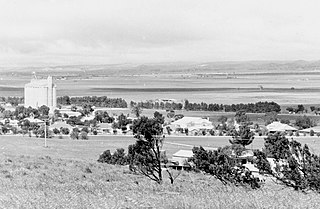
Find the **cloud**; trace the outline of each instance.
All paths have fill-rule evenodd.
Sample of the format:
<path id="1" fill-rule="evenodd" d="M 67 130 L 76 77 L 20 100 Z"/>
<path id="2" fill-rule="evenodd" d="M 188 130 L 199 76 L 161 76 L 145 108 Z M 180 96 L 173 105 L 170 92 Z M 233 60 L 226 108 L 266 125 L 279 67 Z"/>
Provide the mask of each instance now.
<path id="1" fill-rule="evenodd" d="M 320 25 L 317 21 L 320 17 L 317 10 L 319 3 L 313 0 L 307 2 L 298 0 L 271 1 L 253 0 L 202 1 L 188 0 L 181 1 L 175 0 L 94 0 L 90 1 L 80 0 L 40 0 L 18 1 L 0 0 L 0 55 L 2 59 L 0 64 L 24 63 L 86 63 L 90 64 L 103 63 L 135 62 L 180 61 L 210 61 L 233 60 L 272 59 L 316 59 L 320 51 Z"/>

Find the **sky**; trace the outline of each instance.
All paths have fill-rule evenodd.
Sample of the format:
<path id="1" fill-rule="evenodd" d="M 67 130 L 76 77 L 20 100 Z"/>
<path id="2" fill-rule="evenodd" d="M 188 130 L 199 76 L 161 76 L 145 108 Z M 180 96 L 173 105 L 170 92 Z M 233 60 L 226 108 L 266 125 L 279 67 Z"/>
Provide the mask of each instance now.
<path id="1" fill-rule="evenodd" d="M 266 60 L 318 60 L 320 53 L 320 1 L 316 0 L 301 1 L 297 0 L 174 0 L 19 0 L 0 0 L 0 66 L 66 65 L 89 64 L 151 63 L 168 62 L 203 62 L 226 61 Z"/>

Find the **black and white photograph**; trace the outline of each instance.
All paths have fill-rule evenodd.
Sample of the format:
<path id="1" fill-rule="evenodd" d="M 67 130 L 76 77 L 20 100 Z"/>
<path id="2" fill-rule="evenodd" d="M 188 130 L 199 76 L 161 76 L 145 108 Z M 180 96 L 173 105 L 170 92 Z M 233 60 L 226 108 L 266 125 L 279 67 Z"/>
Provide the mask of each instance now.
<path id="1" fill-rule="evenodd" d="M 134 0 L 0 0 L 0 208 L 7 209 L 140 209 L 213 209 L 320 208 L 320 0 L 307 0 Z"/>

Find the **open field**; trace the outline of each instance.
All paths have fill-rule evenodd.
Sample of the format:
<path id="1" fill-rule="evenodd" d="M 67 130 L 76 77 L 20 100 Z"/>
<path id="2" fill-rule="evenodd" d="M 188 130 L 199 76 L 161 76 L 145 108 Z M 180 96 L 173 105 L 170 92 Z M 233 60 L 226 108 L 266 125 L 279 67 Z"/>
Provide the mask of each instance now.
<path id="1" fill-rule="evenodd" d="M 94 95 L 99 96 L 105 95 L 111 97 L 121 97 L 128 101 L 132 100 L 137 101 L 164 98 L 176 99 L 178 101 L 188 99 L 192 102 L 223 103 L 223 104 L 238 103 L 244 103 L 262 101 L 273 101 L 278 103 L 287 105 L 296 104 L 315 104 L 320 98 L 320 64 L 292 63 L 267 63 L 256 64 L 236 63 L 232 64 L 228 63 L 223 64 L 215 63 L 216 64 L 196 65 L 188 65 L 181 67 L 173 65 L 161 66 L 129 66 L 125 67 L 109 66 L 86 66 L 85 69 L 81 66 L 43 69 L 34 69 L 5 73 L 0 76 L 0 96 L 23 96 L 23 90 L 24 84 L 28 83 L 31 77 L 31 72 L 36 71 L 40 77 L 44 77 L 48 75 L 54 75 L 58 77 L 64 77 L 65 79 L 56 81 L 58 87 L 57 92 L 58 96 L 68 95 L 71 96 L 90 96 Z"/>
<path id="2" fill-rule="evenodd" d="M 55 140 L 48 141 L 50 148 L 43 148 L 40 139 L 31 139 L 23 146 L 23 140 L 18 143 L 16 137 L 1 137 L 1 146 L 3 151 L 0 155 L 0 208 L 121 208 L 240 208 L 250 208 L 254 209 L 265 208 L 320 208 L 320 195 L 312 192 L 304 193 L 295 191 L 290 188 L 286 188 L 271 181 L 266 181 L 262 188 L 257 190 L 247 189 L 230 185 L 225 185 L 208 175 L 190 172 L 183 172 L 177 179 L 174 184 L 170 185 L 166 175 L 163 185 L 159 185 L 142 176 L 133 174 L 125 167 L 100 164 L 88 157 L 88 146 L 79 146 L 80 141 L 62 140 L 71 150 L 61 150 L 59 155 L 54 153 L 63 147 Z M 21 151 L 21 153 L 5 152 L 3 146 L 11 140 L 10 146 L 17 146 L 14 150 Z M 80 159 L 78 160 L 66 159 L 72 156 Z M 87 143 L 98 143 L 90 140 Z M 181 138 L 178 142 L 184 142 Z"/>
<path id="3" fill-rule="evenodd" d="M 114 136 L 110 135 L 106 136 L 89 136 L 89 140 L 71 140 L 68 136 L 64 136 L 64 139 L 53 138 L 47 140 L 48 148 L 44 148 L 44 139 L 18 136 L 2 136 L 0 138 L 0 153 L 3 155 L 12 155 L 43 156 L 49 156 L 56 159 L 88 160 L 93 161 L 97 160 L 100 154 L 107 149 L 114 151 L 118 148 L 123 148 L 127 149 L 128 145 L 133 144 L 136 140 L 131 136 L 120 136 L 122 135 Z M 170 159 L 174 153 L 181 149 L 191 150 L 195 146 L 202 146 L 206 148 L 216 148 L 230 145 L 229 141 L 230 137 L 222 136 L 224 137 L 217 136 L 213 137 L 197 136 L 178 136 L 174 137 L 166 136 L 163 148 L 166 152 L 167 155 Z M 293 137 L 303 144 L 308 144 L 311 151 L 317 154 L 320 154 L 320 138 L 316 137 L 307 137 L 299 136 L 301 137 Z M 254 142 L 247 147 L 254 149 L 260 149 L 263 147 L 264 143 L 263 137 L 255 137 Z"/>

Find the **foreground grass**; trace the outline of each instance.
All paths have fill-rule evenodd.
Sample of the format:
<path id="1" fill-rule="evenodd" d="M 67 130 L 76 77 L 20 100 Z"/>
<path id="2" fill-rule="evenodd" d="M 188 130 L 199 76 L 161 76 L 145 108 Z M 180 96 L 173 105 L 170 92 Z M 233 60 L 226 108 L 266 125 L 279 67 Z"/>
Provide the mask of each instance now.
<path id="1" fill-rule="evenodd" d="M 166 178 L 162 185 L 158 185 L 146 178 L 129 172 L 128 168 L 97 163 L 93 161 L 82 161 L 55 159 L 48 157 L 39 157 L 17 156 L 0 155 L 0 208 L 320 208 L 320 195 L 312 192 L 305 194 L 268 182 L 260 190 L 254 190 L 231 186 L 225 186 L 210 176 L 197 173 L 182 173 L 172 186 Z"/>

